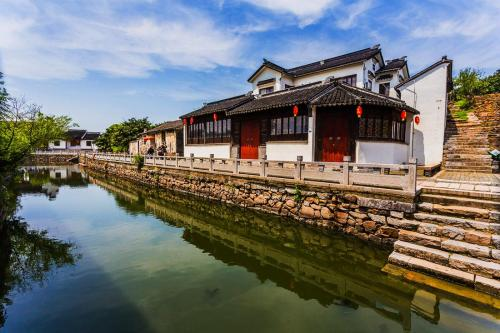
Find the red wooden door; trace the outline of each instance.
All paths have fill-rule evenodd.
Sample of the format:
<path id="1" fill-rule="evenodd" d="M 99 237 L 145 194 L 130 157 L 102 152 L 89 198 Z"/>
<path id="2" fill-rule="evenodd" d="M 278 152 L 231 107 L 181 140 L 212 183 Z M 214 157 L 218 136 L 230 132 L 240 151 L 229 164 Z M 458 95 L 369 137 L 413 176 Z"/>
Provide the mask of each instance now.
<path id="1" fill-rule="evenodd" d="M 249 121 L 243 121 L 241 125 L 240 154 L 241 159 L 258 159 L 258 149 L 260 141 L 260 129 L 258 120 L 251 120 Z"/>
<path id="2" fill-rule="evenodd" d="M 322 149 L 320 157 L 322 161 L 335 162 L 342 162 L 344 156 L 349 156 L 349 121 L 347 115 L 342 112 L 326 112 L 318 117 L 319 123 L 320 144 Z"/>

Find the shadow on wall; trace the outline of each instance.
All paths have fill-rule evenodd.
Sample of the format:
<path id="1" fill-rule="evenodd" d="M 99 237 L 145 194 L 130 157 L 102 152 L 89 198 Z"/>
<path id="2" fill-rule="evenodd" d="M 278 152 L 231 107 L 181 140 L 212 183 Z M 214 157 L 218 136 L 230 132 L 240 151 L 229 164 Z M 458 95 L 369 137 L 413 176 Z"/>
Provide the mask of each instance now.
<path id="1" fill-rule="evenodd" d="M 413 144 L 413 154 L 414 156 L 417 160 L 417 164 L 420 165 L 424 165 L 426 164 L 425 153 L 424 155 L 425 147 L 422 131 L 418 130 L 419 129 L 414 129 Z"/>

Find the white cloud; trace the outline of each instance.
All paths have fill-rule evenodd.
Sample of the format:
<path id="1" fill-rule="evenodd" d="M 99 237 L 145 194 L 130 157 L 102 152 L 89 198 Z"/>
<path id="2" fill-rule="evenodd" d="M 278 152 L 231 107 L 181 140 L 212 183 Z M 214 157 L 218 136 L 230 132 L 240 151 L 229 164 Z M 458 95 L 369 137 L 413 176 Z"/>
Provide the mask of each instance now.
<path id="1" fill-rule="evenodd" d="M 373 0 L 361 0 L 346 6 L 345 15 L 342 15 L 337 21 L 337 26 L 342 29 L 348 29 L 353 27 L 356 22 L 357 18 L 371 8 L 373 4 Z"/>
<path id="2" fill-rule="evenodd" d="M 339 4 L 340 0 L 242 0 L 244 1 L 263 8 L 279 13 L 291 14 L 297 17 L 301 26 L 306 26 L 313 23 L 322 17 L 331 9 L 335 7 Z"/>
<path id="3" fill-rule="evenodd" d="M 283 47 L 276 53 L 272 56 L 272 60 L 284 67 L 288 68 L 305 64 L 336 56 L 350 51 L 345 44 L 340 44 L 328 39 L 318 38 L 314 40 L 303 39 L 286 41 L 286 43 L 282 43 Z"/>
<path id="4" fill-rule="evenodd" d="M 112 1 L 96 1 L 99 6 L 100 12 L 90 12 L 47 2 L 37 6 L 34 2 L 7 2 L 0 14 L 0 45 L 3 61 L 3 70 L 7 75 L 33 79 L 76 79 L 84 77 L 89 71 L 97 71 L 116 76 L 139 77 L 147 76 L 150 72 L 165 67 L 179 67 L 204 70 L 222 66 L 235 66 L 239 64 L 242 41 L 240 36 L 235 32 L 220 27 L 209 17 L 193 9 L 172 5 L 160 16 L 124 16 L 118 13 L 117 5 Z"/>

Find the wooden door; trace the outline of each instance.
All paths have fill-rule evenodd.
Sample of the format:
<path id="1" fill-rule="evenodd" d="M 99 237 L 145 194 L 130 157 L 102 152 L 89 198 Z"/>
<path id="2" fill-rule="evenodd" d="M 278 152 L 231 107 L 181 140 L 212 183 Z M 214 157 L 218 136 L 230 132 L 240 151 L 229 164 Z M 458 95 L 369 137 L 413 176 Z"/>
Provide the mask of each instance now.
<path id="1" fill-rule="evenodd" d="M 319 144 L 321 148 L 320 157 L 321 161 L 334 162 L 342 162 L 344 156 L 349 156 L 349 120 L 345 112 L 325 110 L 318 118 L 319 124 L 318 128 L 319 130 Z"/>
<path id="2" fill-rule="evenodd" d="M 245 159 L 258 159 L 258 150 L 260 142 L 260 128 L 258 120 L 249 120 L 247 121 L 242 121 L 241 125 L 240 142 L 240 158 Z"/>

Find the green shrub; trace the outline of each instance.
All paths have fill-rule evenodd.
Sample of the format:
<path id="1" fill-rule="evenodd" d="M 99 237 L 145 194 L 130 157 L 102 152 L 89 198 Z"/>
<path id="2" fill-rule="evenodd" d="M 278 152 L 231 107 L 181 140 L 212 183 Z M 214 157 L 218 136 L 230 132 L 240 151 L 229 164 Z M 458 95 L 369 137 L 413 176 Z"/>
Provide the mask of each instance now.
<path id="1" fill-rule="evenodd" d="M 144 165 L 144 157 L 140 155 L 135 155 L 133 158 L 133 162 L 137 167 L 138 170 L 141 170 Z"/>

